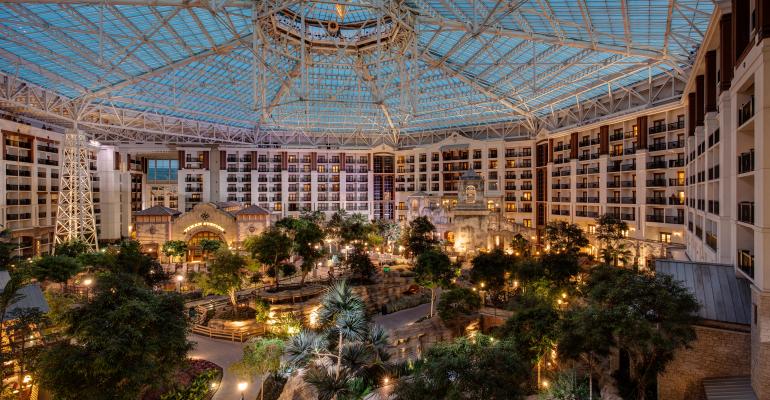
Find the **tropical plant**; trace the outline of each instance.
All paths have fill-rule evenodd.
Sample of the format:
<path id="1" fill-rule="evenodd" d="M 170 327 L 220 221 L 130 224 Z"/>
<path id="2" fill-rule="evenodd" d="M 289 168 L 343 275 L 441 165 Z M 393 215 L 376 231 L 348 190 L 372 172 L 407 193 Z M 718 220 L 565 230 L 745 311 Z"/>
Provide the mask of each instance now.
<path id="1" fill-rule="evenodd" d="M 352 288 L 344 281 L 338 281 L 329 286 L 321 301 L 321 305 L 318 311 L 318 331 L 304 329 L 288 340 L 285 355 L 291 367 L 306 369 L 304 380 L 314 386 L 319 394 L 319 399 L 345 398 L 356 395 L 362 387 L 376 385 L 390 366 L 387 350 L 387 335 L 383 329 L 368 322 L 363 301 L 353 293 Z M 356 377 L 364 380 L 366 385 L 357 384 Z"/>
<path id="2" fill-rule="evenodd" d="M 175 293 L 157 293 L 146 287 L 135 276 L 124 274 L 104 274 L 97 279 L 94 296 L 88 302 L 67 312 L 65 333 L 71 340 L 58 342 L 46 348 L 36 360 L 33 371 L 42 387 L 53 394 L 53 398 L 65 400 L 106 398 L 113 399 L 136 400 L 141 392 L 150 387 L 159 387 L 166 383 L 173 372 L 185 361 L 187 353 L 191 346 L 187 339 L 188 325 L 181 298 Z"/>
<path id="3" fill-rule="evenodd" d="M 39 281 L 52 281 L 61 284 L 66 288 L 68 280 L 82 270 L 82 266 L 78 260 L 69 256 L 63 255 L 47 255 L 35 261 L 33 265 L 32 272 L 33 276 Z"/>
<path id="4" fill-rule="evenodd" d="M 161 252 L 172 261 L 175 257 L 180 259 L 187 254 L 188 246 L 186 241 L 180 240 L 171 240 L 164 243 L 161 248 Z"/>
<path id="5" fill-rule="evenodd" d="M 221 249 L 214 254 L 208 266 L 208 273 L 199 275 L 196 283 L 200 286 L 205 294 L 210 294 L 227 295 L 233 308 L 237 312 L 238 307 L 237 300 L 237 291 L 241 289 L 244 281 L 246 270 L 246 261 L 244 257 L 227 249 Z"/>
<path id="6" fill-rule="evenodd" d="M 437 249 L 430 249 L 420 254 L 415 262 L 414 271 L 417 284 L 430 289 L 431 293 L 431 301 L 429 317 L 433 317 L 434 313 L 435 295 L 435 289 L 439 287 L 445 287 L 449 286 L 453 278 L 457 276 L 457 268 L 455 268 L 446 254 Z"/>
<path id="7" fill-rule="evenodd" d="M 540 394 L 540 399 L 545 400 L 589 400 L 589 388 L 588 379 L 579 378 L 576 371 L 572 370 L 565 370 L 557 373 L 552 383 Z"/>
<path id="8" fill-rule="evenodd" d="M 438 245 L 438 241 L 435 236 L 435 227 L 431 221 L 423 215 L 422 217 L 418 217 L 410 221 L 404 233 L 402 240 L 407 250 L 412 257 L 417 257 Z"/>
<path id="9" fill-rule="evenodd" d="M 381 237 L 386 245 L 390 245 L 397 242 L 401 235 L 401 226 L 397 223 L 393 221 L 385 219 L 375 219 L 373 223 L 378 236 Z"/>
<path id="10" fill-rule="evenodd" d="M 243 349 L 243 354 L 241 359 L 230 367 L 240 378 L 253 380 L 270 373 L 277 373 L 281 367 L 281 359 L 284 349 L 284 341 L 276 338 L 253 338 L 248 341 Z M 264 384 L 265 378 L 260 381 L 260 399 L 264 400 Z"/>
<path id="11" fill-rule="evenodd" d="M 546 242 L 550 247 L 550 250 L 556 252 L 563 252 L 573 254 L 577 254 L 581 249 L 589 244 L 584 232 L 578 225 L 562 221 L 551 221 L 545 226 L 544 238 Z"/>
<path id="12" fill-rule="evenodd" d="M 291 255 L 292 243 L 290 238 L 285 234 L 281 228 L 272 226 L 259 235 L 250 237 L 244 242 L 244 246 L 251 254 L 255 260 L 273 270 L 274 281 L 276 290 L 279 286 L 279 268 Z"/>
<path id="13" fill-rule="evenodd" d="M 593 270 L 588 279 L 585 298 L 566 314 L 558 328 L 560 333 L 558 351 L 565 358 L 585 361 L 598 377 L 603 397 L 634 399 L 646 399 L 653 388 L 656 377 L 673 358 L 675 352 L 689 344 L 696 336 L 692 325 L 697 321 L 698 302 L 687 289 L 667 275 L 659 275 L 601 265 Z M 610 356 L 616 352 L 628 355 L 628 365 L 615 375 L 610 367 Z"/>
<path id="14" fill-rule="evenodd" d="M 521 359 L 514 346 L 507 340 L 497 340 L 478 334 L 473 338 L 462 337 L 452 342 L 441 342 L 428 349 L 424 358 L 415 363 L 413 374 L 408 378 L 399 380 L 395 392 L 397 399 L 408 400 L 441 399 L 459 400 L 464 399 L 513 400 L 522 398 L 526 391 L 526 385 L 530 372 L 529 365 Z"/>
<path id="15" fill-rule="evenodd" d="M 165 272 L 159 262 L 153 258 L 141 252 L 141 245 L 138 241 L 132 240 L 123 240 L 117 248 L 111 248 L 107 250 L 108 255 L 102 260 L 110 263 L 103 266 L 103 271 L 115 273 L 125 273 L 134 275 L 140 277 L 148 286 L 153 287 L 169 280 L 169 274 Z"/>

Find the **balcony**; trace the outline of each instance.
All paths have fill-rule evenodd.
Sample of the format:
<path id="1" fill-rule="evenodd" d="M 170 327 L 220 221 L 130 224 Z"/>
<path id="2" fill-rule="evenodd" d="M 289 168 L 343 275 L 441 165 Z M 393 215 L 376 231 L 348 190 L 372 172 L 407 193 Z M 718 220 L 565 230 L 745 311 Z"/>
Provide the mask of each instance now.
<path id="1" fill-rule="evenodd" d="M 599 197 L 577 197 L 576 200 L 577 203 L 599 203 Z"/>
<path id="2" fill-rule="evenodd" d="M 666 144 L 665 142 L 661 142 L 659 143 L 655 143 L 648 146 L 648 150 L 652 152 L 653 151 L 659 151 L 666 150 Z"/>
<path id="3" fill-rule="evenodd" d="M 738 268 L 742 271 L 752 279 L 754 278 L 754 255 L 748 250 L 738 250 L 738 254 L 737 259 Z"/>
<path id="4" fill-rule="evenodd" d="M 667 127 L 665 124 L 658 124 L 650 127 L 648 129 L 649 134 L 653 134 L 665 132 Z"/>
<path id="5" fill-rule="evenodd" d="M 649 222 L 653 222 L 662 223 L 666 220 L 665 219 L 664 215 L 658 215 L 655 214 L 651 215 L 646 215 L 646 221 Z"/>
<path id="6" fill-rule="evenodd" d="M 752 149 L 747 152 L 741 153 L 738 157 L 738 174 L 748 173 L 754 171 L 754 149 Z"/>
<path id="7" fill-rule="evenodd" d="M 667 182 L 666 183 L 666 179 L 661 178 L 657 178 L 655 179 L 651 179 L 646 181 L 646 185 L 649 187 L 665 187 Z"/>
<path id="8" fill-rule="evenodd" d="M 646 168 L 649 169 L 658 169 L 667 168 L 667 165 L 665 160 L 654 160 L 656 161 L 651 161 L 646 163 Z"/>
<path id="9" fill-rule="evenodd" d="M 679 141 L 679 140 L 675 141 L 668 142 L 668 149 L 672 149 L 683 148 L 685 144 L 684 145 L 684 140 Z"/>
<path id="10" fill-rule="evenodd" d="M 598 212 L 592 211 L 587 211 L 580 210 L 576 211 L 575 215 L 579 217 L 583 217 L 594 218 L 598 217 Z"/>
<path id="11" fill-rule="evenodd" d="M 740 106 L 738 112 L 738 126 L 741 126 L 754 116 L 754 95 L 750 96 L 749 101 Z"/>
<path id="12" fill-rule="evenodd" d="M 669 168 L 673 168 L 684 167 L 685 165 L 685 161 L 682 157 L 681 159 L 677 159 L 671 160 L 668 161 L 668 166 Z"/>
<path id="13" fill-rule="evenodd" d="M 665 223 L 670 224 L 683 224 L 684 222 L 684 217 L 682 216 L 666 216 L 665 219 Z"/>
<path id="14" fill-rule="evenodd" d="M 636 169 L 636 164 L 634 163 L 629 163 L 625 164 L 622 164 L 621 167 L 621 171 L 631 171 Z"/>
<path id="15" fill-rule="evenodd" d="M 754 202 L 743 201 L 745 202 L 739 202 L 738 207 L 738 212 L 737 217 L 738 221 L 749 224 L 754 224 Z"/>
<path id="16" fill-rule="evenodd" d="M 620 197 L 608 197 L 607 199 L 607 203 L 610 204 L 620 204 L 621 201 Z"/>
<path id="17" fill-rule="evenodd" d="M 646 198 L 646 202 L 647 204 L 656 205 L 664 205 L 667 203 L 666 198 L 661 196 L 662 197 L 648 197 Z"/>
<path id="18" fill-rule="evenodd" d="M 671 178 L 668 181 L 668 185 L 671 186 L 684 186 L 685 184 L 685 179 Z"/>
<path id="19" fill-rule="evenodd" d="M 685 203 L 685 199 L 682 197 L 674 196 L 672 196 L 668 198 L 668 204 L 677 206 L 684 205 Z"/>
<path id="20" fill-rule="evenodd" d="M 672 130 L 683 129 L 685 125 L 685 124 L 684 120 L 679 120 L 681 121 L 678 121 L 667 124 L 668 130 Z"/>

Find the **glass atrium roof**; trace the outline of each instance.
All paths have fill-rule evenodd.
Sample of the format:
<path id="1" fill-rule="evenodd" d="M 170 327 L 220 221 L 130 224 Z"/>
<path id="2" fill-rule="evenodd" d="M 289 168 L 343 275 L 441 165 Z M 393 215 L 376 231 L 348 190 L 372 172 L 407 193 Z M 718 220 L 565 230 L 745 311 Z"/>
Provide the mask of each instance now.
<path id="1" fill-rule="evenodd" d="M 664 72 L 685 73 L 706 29 L 714 7 L 711 0 L 333 0 L 315 1 L 277 0 L 263 1 L 217 0 L 15 0 L 0 5 L 0 70 L 63 95 L 124 108 L 234 126 L 310 131 L 411 133 L 488 123 L 536 119 L 581 100 L 606 94 L 608 84 L 630 84 Z"/>

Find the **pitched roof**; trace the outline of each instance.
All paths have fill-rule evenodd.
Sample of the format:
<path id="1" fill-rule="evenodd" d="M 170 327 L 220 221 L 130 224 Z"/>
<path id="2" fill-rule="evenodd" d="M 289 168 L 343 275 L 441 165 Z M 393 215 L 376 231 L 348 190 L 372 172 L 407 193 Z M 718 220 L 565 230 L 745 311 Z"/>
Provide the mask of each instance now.
<path id="1" fill-rule="evenodd" d="M 750 307 L 751 297 L 749 285 L 745 279 L 737 277 L 733 266 L 729 265 L 667 260 L 657 260 L 655 265 L 656 273 L 665 274 L 680 282 L 694 295 L 701 306 L 698 315 L 706 320 L 750 325 Z"/>
<path id="2" fill-rule="evenodd" d="M 244 208 L 233 213 L 235 215 L 268 215 L 271 213 L 264 208 L 257 205 L 252 204 Z"/>
<path id="3" fill-rule="evenodd" d="M 32 283 L 19 288 L 17 292 L 18 298 L 10 305 L 6 311 L 5 321 L 14 319 L 15 312 L 27 309 L 38 309 L 39 311 L 44 313 L 49 311 L 49 306 L 38 283 Z M 10 280 L 10 273 L 6 270 L 2 270 L 0 273 L 0 292 L 3 290 Z"/>
<path id="4" fill-rule="evenodd" d="M 157 205 L 134 213 L 135 216 L 176 216 L 182 213 L 177 210 L 160 205 Z"/>

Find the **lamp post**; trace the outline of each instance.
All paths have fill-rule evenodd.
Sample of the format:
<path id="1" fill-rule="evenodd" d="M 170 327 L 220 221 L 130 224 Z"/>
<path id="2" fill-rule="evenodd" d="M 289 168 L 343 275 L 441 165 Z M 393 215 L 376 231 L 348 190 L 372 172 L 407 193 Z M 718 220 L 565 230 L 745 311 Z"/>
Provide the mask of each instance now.
<path id="1" fill-rule="evenodd" d="M 241 392 L 241 400 L 244 400 L 245 396 L 244 395 L 245 390 L 248 386 L 248 383 L 246 382 L 239 382 L 237 386 L 239 391 Z"/>
<path id="2" fill-rule="evenodd" d="M 178 275 L 176 275 L 175 279 L 177 282 L 177 284 L 178 292 L 182 293 L 181 292 L 181 287 L 182 283 L 184 280 L 184 276 L 180 274 Z"/>
<path id="3" fill-rule="evenodd" d="M 83 284 L 85 287 L 86 294 L 86 298 L 89 299 L 89 291 L 91 284 L 92 286 L 93 280 L 90 278 L 86 278 L 85 280 L 84 278 Z"/>

